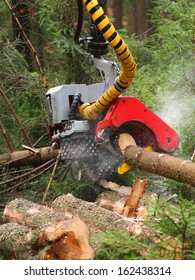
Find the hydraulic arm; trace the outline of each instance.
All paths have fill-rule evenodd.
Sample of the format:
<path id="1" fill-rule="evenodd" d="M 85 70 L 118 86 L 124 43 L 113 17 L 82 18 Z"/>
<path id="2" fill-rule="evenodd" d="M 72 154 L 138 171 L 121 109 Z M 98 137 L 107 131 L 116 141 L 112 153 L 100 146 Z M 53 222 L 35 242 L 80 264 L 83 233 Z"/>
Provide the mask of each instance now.
<path id="1" fill-rule="evenodd" d="M 94 104 L 90 105 L 89 103 L 85 103 L 81 106 L 79 111 L 81 115 L 84 119 L 97 119 L 108 107 L 116 98 L 130 86 L 135 75 L 136 68 L 136 64 L 133 59 L 133 58 L 129 49 L 112 24 L 104 13 L 103 8 L 99 4 L 97 0 L 93 0 L 89 1 L 87 0 L 83 0 L 83 4 L 84 3 L 87 10 L 91 15 L 93 21 L 96 25 L 103 36 L 105 40 L 108 40 L 109 44 L 114 50 L 118 58 L 122 65 L 122 71 L 120 75 L 116 79 L 113 85 L 108 88 L 103 94 Z"/>

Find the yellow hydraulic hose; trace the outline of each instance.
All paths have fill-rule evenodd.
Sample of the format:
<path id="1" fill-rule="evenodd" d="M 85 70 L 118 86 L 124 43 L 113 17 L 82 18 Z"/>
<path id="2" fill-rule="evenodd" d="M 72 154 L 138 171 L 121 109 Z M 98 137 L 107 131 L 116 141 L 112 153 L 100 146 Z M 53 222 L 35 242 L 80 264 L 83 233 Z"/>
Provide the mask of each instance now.
<path id="1" fill-rule="evenodd" d="M 109 44 L 114 50 L 118 58 L 122 65 L 122 71 L 112 86 L 105 92 L 102 95 L 96 102 L 92 104 L 86 103 L 82 104 L 79 110 L 80 114 L 84 119 L 93 120 L 97 119 L 110 104 L 123 92 L 130 86 L 134 77 L 136 69 L 136 64 L 133 58 L 129 49 L 112 24 L 104 13 L 103 9 L 99 4 L 97 0 L 82 0 L 85 5 L 86 9 L 91 15 L 93 21 L 98 27 L 98 28 L 104 37 L 109 43 Z"/>

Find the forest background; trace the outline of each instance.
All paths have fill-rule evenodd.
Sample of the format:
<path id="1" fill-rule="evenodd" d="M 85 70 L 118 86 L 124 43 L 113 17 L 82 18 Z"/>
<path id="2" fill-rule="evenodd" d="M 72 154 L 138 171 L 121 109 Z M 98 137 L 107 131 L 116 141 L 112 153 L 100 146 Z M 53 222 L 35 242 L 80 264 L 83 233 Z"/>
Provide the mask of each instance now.
<path id="1" fill-rule="evenodd" d="M 180 139 L 180 146 L 174 155 L 187 160 L 190 159 L 194 161 L 195 139 L 195 33 L 195 8 L 192 0 L 180 0 L 176 1 L 166 0 L 131 0 L 107 0 L 106 12 L 128 45 L 138 66 L 136 76 L 132 85 L 126 94 L 138 98 L 172 127 L 177 131 Z M 38 67 L 35 59 L 35 55 L 30 48 L 4 0 L 0 0 L 0 86 L 8 97 L 31 139 L 32 143 L 37 143 L 37 147 L 51 145 L 48 135 L 48 121 L 45 106 L 45 96 L 46 88 L 69 83 L 90 83 L 98 81 L 100 78 L 96 70 L 89 65 L 89 54 L 73 41 L 75 31 L 74 24 L 77 20 L 77 9 L 76 0 L 71 1 L 65 0 L 44 0 L 40 1 L 32 0 L 13 0 L 9 2 L 34 48 L 40 61 L 40 66 Z M 152 192 L 156 192 L 168 202 L 174 203 L 182 209 L 181 215 L 183 223 L 176 234 L 174 226 L 175 222 L 174 216 L 172 225 L 174 229 L 168 234 L 184 237 L 183 229 L 187 219 L 185 215 L 189 214 L 189 206 L 194 212 L 194 190 L 189 186 L 168 179 L 152 177 L 147 188 Z M 27 144 L 10 111 L 7 104 L 2 96 L 0 96 L 0 153 L 2 154 L 11 150 L 20 150 L 23 143 Z M 70 176 L 62 183 L 56 179 L 52 183 L 49 199 L 61 194 L 70 192 L 83 199 L 92 200 L 102 191 L 86 179 L 82 182 L 77 182 Z M 2 204 L 19 195 L 37 201 L 41 198 L 51 174 L 47 173 L 37 180 L 29 182 L 13 193 L 2 194 L 0 203 Z M 133 171 L 122 178 L 115 179 L 122 183 L 130 185 L 137 176 L 145 178 L 145 174 Z M 185 232 L 185 238 L 188 233 L 192 241 L 190 252 L 185 258 L 194 258 L 195 239 L 190 226 Z M 85 14 L 83 36 L 89 35 L 89 17 Z M 112 51 L 107 55 L 108 59 L 117 61 Z M 7 143 L 4 131 L 10 138 L 11 148 Z M 1 178 L 6 179 L 6 170 L 2 170 Z M 194 215 L 190 215 L 189 223 L 193 220 Z M 40 67 L 44 70 L 44 75 L 40 73 Z"/>

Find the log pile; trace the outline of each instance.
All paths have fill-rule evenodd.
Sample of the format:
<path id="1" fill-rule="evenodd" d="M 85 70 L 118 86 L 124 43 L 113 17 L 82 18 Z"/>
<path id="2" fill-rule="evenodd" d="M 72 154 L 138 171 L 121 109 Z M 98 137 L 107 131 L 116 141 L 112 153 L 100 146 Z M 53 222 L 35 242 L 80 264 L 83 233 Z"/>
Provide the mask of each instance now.
<path id="1" fill-rule="evenodd" d="M 130 224 L 136 224 L 135 220 L 127 217 L 135 217 L 140 198 L 143 194 L 144 188 L 140 189 L 138 185 L 144 185 L 142 180 L 137 179 L 134 186 L 127 191 L 128 187 L 126 187 L 126 196 L 116 192 L 105 192 L 99 197 L 95 203 L 88 202 L 77 198 L 70 194 L 57 197 L 53 202 L 51 207 L 45 206 L 23 199 L 15 199 L 9 202 L 4 209 L 3 216 L 4 224 L 0 225 L 0 255 L 7 259 L 18 259 L 22 260 L 27 259 L 58 260 L 74 260 L 78 259 L 87 260 L 94 258 L 95 250 L 90 243 L 90 239 L 91 233 L 97 233 L 109 230 L 120 230 L 128 232 Z M 115 203 L 110 197 L 106 198 L 107 193 L 116 195 Z M 103 200 L 113 205 L 110 209 L 102 204 Z M 133 205 L 134 208 L 130 208 L 129 205 Z M 127 209 L 130 210 L 127 216 Z M 138 186 L 137 190 L 135 191 L 136 186 Z"/>
<path id="2" fill-rule="evenodd" d="M 75 197 L 70 194 L 57 197 L 53 202 L 50 207 L 41 205 L 24 199 L 15 199 L 7 204 L 4 209 L 3 216 L 4 224 L 0 225 L 0 256 L 6 259 L 27 260 L 90 260 L 94 259 L 98 244 L 94 241 L 94 237 L 99 236 L 100 233 L 109 230 L 120 231 L 139 237 L 144 235 L 149 237 L 152 242 L 161 246 L 163 255 L 171 253 L 175 255 L 177 259 L 181 259 L 182 251 L 182 244 L 175 238 L 163 235 L 159 240 L 153 230 L 144 226 L 144 221 L 148 214 L 147 209 L 143 204 L 145 199 L 152 198 L 157 199 L 156 194 L 150 194 L 145 190 L 146 180 L 137 179 L 133 187 L 128 189 L 127 185 L 119 187 L 117 191 L 106 191 L 101 194 L 95 203 L 84 201 Z M 111 183 L 102 182 L 105 188 L 112 188 Z M 147 252 L 140 251 L 140 255 L 144 256 Z M 120 194 L 120 187 L 122 191 Z M 168 248 L 167 243 L 170 244 Z M 114 186 L 116 190 L 116 184 Z"/>
<path id="3" fill-rule="evenodd" d="M 85 223 L 78 217 L 66 212 L 60 213 L 51 208 L 46 207 L 23 199 L 16 199 L 6 205 L 3 216 L 3 218 L 6 223 L 0 226 L 0 252 L 6 259 L 29 259 L 60 260 L 92 259 L 95 253 L 89 243 L 89 231 Z"/>

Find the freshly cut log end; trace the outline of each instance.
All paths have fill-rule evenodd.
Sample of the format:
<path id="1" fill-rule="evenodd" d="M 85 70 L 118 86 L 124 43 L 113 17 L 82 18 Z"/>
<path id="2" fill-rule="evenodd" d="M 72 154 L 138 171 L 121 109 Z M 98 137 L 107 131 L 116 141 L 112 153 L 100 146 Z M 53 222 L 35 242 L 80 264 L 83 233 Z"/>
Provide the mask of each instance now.
<path id="1" fill-rule="evenodd" d="M 58 222 L 47 226 L 43 228 L 39 239 L 39 243 L 42 244 L 47 242 L 51 243 L 49 247 L 45 249 L 45 255 L 42 254 L 42 258 L 47 260 L 80 260 L 78 259 L 86 260 L 93 259 L 94 255 L 94 252 L 92 248 L 89 243 L 89 232 L 87 227 L 84 222 L 77 217 L 67 220 Z"/>
<path id="2" fill-rule="evenodd" d="M 46 251 L 45 250 L 44 260 L 75 260 L 86 259 L 90 259 L 94 256 L 92 255 L 91 254 L 90 258 L 83 258 L 83 252 L 80 246 L 78 241 L 75 237 L 75 235 L 73 232 L 69 232 L 62 238 L 52 243 L 50 247 L 49 245 Z"/>
<path id="3" fill-rule="evenodd" d="M 136 146 L 136 144 L 135 140 L 130 134 L 126 133 L 123 133 L 119 135 L 118 141 L 118 145 L 122 153 L 125 154 L 125 149 L 129 146 L 131 145 Z"/>

